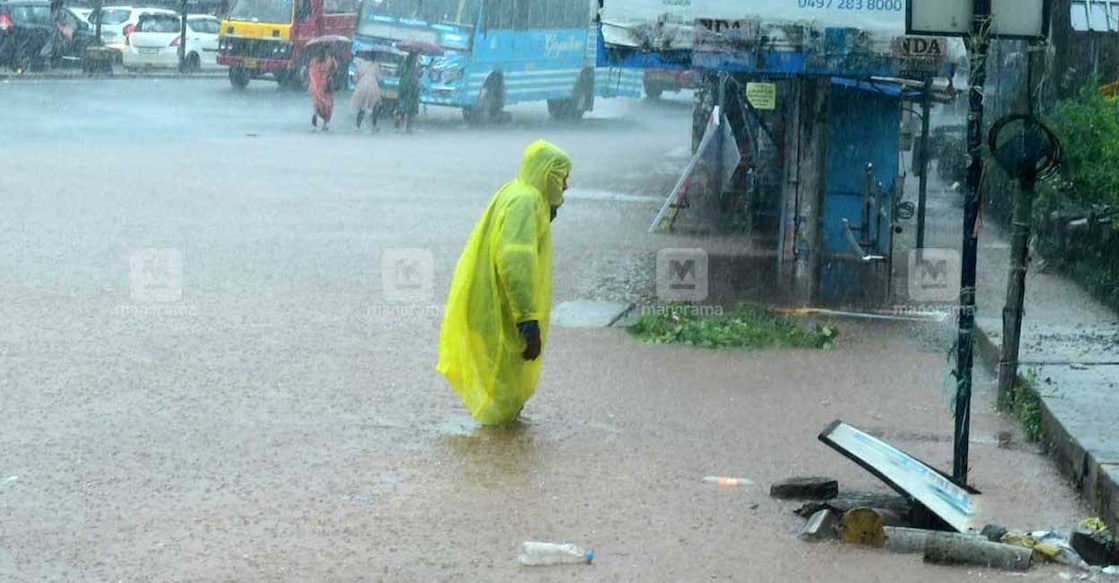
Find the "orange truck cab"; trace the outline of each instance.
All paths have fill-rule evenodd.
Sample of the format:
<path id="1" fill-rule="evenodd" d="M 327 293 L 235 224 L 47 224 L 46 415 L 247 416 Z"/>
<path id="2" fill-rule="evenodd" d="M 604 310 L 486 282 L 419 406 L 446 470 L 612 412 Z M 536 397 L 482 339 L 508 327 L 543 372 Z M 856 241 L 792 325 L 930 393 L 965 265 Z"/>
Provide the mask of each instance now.
<path id="1" fill-rule="evenodd" d="M 219 37 L 218 63 L 229 68 L 230 83 L 236 88 L 244 89 L 252 79 L 268 76 L 280 84 L 297 88 L 306 88 L 309 56 L 305 50 L 307 43 L 315 39 L 336 41 L 331 44 L 344 48 L 337 55 L 342 59 L 339 70 L 345 71 L 349 56 L 348 48 L 357 18 L 358 0 L 233 0 L 226 18 L 222 21 Z"/>

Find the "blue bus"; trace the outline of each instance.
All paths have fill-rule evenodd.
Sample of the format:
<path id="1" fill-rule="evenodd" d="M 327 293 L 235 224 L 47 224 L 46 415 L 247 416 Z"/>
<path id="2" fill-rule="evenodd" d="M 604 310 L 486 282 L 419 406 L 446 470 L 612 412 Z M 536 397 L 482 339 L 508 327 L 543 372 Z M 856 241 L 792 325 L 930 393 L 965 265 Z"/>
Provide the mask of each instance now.
<path id="1" fill-rule="evenodd" d="M 375 50 L 381 55 L 382 89 L 387 99 L 394 99 L 398 85 L 395 65 L 400 62 L 400 55 L 383 49 L 404 42 L 437 45 L 443 54 L 422 57 L 423 79 L 420 103 L 461 108 L 468 123 L 487 123 L 503 118 L 505 105 L 546 101 L 553 119 L 577 120 L 593 108 L 595 96 L 641 98 L 642 71 L 596 68 L 597 34 L 592 24 L 593 7 L 588 0 L 363 0 L 353 38 L 353 53 Z"/>

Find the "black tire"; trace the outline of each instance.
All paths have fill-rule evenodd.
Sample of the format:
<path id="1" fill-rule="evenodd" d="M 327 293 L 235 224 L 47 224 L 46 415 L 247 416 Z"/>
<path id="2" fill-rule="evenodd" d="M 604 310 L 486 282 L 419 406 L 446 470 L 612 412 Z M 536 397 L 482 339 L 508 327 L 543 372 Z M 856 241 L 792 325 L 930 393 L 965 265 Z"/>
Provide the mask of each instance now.
<path id="1" fill-rule="evenodd" d="M 654 100 L 658 99 L 662 96 L 663 92 L 663 88 L 659 86 L 645 83 L 644 88 L 646 96 L 650 99 Z"/>
<path id="2" fill-rule="evenodd" d="M 501 122 L 505 120 L 504 105 L 505 91 L 503 78 L 498 72 L 490 75 L 485 83 L 477 106 L 463 108 L 463 117 L 465 122 L 472 125 L 477 125 Z"/>
<path id="3" fill-rule="evenodd" d="M 481 109 L 478 107 L 463 107 L 462 113 L 464 122 L 470 125 L 480 125 L 484 119 Z"/>
<path id="4" fill-rule="evenodd" d="M 549 113 L 553 120 L 560 121 L 580 121 L 585 113 L 593 109 L 593 71 L 588 70 L 582 73 L 573 92 L 573 98 L 561 100 L 548 100 L 548 107 Z"/>
<path id="5" fill-rule="evenodd" d="M 232 87 L 238 90 L 244 90 L 248 85 L 251 78 L 251 74 L 243 68 L 239 67 L 231 67 L 229 70 L 229 77 Z"/>
<path id="6" fill-rule="evenodd" d="M 201 69 L 200 56 L 196 53 L 191 53 L 187 56 L 185 64 L 184 72 L 190 74 L 198 73 Z"/>
<path id="7" fill-rule="evenodd" d="M 282 84 L 285 88 L 301 92 L 306 92 L 309 87 L 309 60 L 310 56 L 308 52 L 303 52 L 300 56 L 294 67 L 283 73 L 277 73 L 277 80 L 283 78 Z"/>

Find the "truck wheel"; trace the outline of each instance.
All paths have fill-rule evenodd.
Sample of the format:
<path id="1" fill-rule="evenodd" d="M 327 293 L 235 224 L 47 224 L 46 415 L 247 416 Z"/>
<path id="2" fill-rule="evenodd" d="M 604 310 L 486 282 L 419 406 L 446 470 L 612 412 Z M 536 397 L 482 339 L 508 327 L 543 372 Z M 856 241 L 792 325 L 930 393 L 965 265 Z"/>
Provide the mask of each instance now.
<path id="1" fill-rule="evenodd" d="M 283 77 L 282 86 L 288 89 L 301 92 L 307 92 L 309 85 L 309 52 L 303 52 L 295 63 L 293 67 L 282 73 L 277 73 L 277 79 Z"/>
<path id="2" fill-rule="evenodd" d="M 654 100 L 658 99 L 662 96 L 663 92 L 663 88 L 662 87 L 646 83 L 644 87 L 645 93 L 648 98 Z"/>
<path id="3" fill-rule="evenodd" d="M 235 89 L 242 90 L 247 87 L 251 78 L 250 73 L 243 68 L 239 67 L 233 67 L 229 69 L 229 77 L 231 84 Z"/>

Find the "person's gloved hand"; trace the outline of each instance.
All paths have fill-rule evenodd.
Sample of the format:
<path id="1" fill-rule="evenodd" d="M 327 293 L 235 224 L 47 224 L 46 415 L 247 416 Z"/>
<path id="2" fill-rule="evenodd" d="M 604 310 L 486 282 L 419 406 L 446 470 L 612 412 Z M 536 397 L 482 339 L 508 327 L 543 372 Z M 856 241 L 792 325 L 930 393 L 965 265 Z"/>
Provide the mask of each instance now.
<path id="1" fill-rule="evenodd" d="M 522 355 L 525 360 L 532 361 L 537 359 L 541 355 L 542 348 L 539 325 L 537 321 L 527 321 L 522 323 L 518 324 L 518 329 L 525 341 L 526 347 Z"/>

